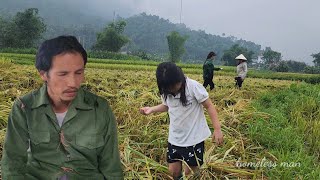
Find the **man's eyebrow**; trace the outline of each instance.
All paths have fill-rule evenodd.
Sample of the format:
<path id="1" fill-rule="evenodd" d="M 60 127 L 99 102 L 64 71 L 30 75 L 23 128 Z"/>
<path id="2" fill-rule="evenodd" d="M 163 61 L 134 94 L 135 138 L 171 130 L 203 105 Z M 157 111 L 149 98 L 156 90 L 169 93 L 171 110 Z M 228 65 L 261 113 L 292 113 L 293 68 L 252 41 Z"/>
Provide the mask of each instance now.
<path id="1" fill-rule="evenodd" d="M 86 69 L 82 68 L 77 70 L 76 71 L 76 72 L 80 71 L 84 71 Z"/>
<path id="2" fill-rule="evenodd" d="M 60 71 L 56 72 L 58 73 L 69 73 L 71 71 L 62 70 Z M 77 70 L 74 72 L 82 71 L 86 70 L 84 69 L 86 68 L 82 68 Z"/>
<path id="3" fill-rule="evenodd" d="M 70 71 L 65 71 L 61 70 L 63 71 L 59 71 L 56 73 L 68 73 Z"/>

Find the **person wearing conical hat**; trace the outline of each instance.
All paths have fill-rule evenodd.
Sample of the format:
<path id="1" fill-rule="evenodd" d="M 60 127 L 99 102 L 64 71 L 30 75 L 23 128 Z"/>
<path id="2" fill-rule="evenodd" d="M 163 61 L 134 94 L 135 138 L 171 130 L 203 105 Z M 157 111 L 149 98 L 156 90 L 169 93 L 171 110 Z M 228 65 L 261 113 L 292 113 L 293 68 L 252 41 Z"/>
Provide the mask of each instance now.
<path id="1" fill-rule="evenodd" d="M 236 84 L 235 85 L 236 87 L 241 88 L 243 82 L 246 77 L 248 71 L 247 66 L 247 61 L 246 57 L 242 54 L 241 54 L 234 59 L 238 61 L 237 70 L 237 77 L 235 77 Z"/>
<path id="2" fill-rule="evenodd" d="M 210 86 L 210 90 L 213 90 L 215 86 L 215 84 L 213 82 L 213 77 L 215 69 L 217 71 L 222 70 L 222 68 L 215 68 L 213 64 L 213 60 L 215 59 L 216 55 L 212 50 L 207 56 L 207 58 L 204 63 L 203 66 L 203 79 L 204 81 L 203 86 L 206 88 L 209 84 Z"/>

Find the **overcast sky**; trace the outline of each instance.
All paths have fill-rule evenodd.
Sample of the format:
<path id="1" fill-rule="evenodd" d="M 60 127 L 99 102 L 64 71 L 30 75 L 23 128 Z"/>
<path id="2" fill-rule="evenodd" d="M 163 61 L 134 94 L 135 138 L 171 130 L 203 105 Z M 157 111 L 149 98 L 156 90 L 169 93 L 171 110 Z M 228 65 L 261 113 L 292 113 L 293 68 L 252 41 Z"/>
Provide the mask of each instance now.
<path id="1" fill-rule="evenodd" d="M 182 3 L 182 12 L 181 21 L 188 27 L 194 30 L 203 30 L 210 34 L 232 36 L 255 42 L 263 47 L 269 46 L 274 50 L 282 53 L 284 60 L 290 60 L 305 61 L 309 63 L 313 60 L 311 54 L 320 52 L 320 0 L 181 0 L 89 0 L 50 0 L 74 8 L 74 10 L 87 14 L 104 17 L 112 17 L 114 11 L 120 16 L 125 18 L 137 14 L 144 12 L 148 14 L 157 15 L 174 23 L 179 23 L 180 19 L 181 1 Z M 46 2 L 41 0 L 31 0 L 35 3 Z"/>
<path id="2" fill-rule="evenodd" d="M 243 39 L 252 41 L 265 47 L 270 46 L 275 50 L 281 52 L 284 59 L 289 59 L 301 61 L 305 60 L 309 62 L 313 60 L 310 54 L 320 52 L 320 0 L 225 0 L 182 0 L 182 22 L 192 29 L 197 30 L 201 29 L 211 34 L 220 35 L 225 32 L 226 36 L 232 35 Z M 176 23 L 180 23 L 180 14 L 181 0 L 91 0 L 90 3 L 95 12 L 106 15 L 113 14 L 112 9 L 122 17 L 126 17 L 143 12 L 150 14 L 157 15 Z"/>

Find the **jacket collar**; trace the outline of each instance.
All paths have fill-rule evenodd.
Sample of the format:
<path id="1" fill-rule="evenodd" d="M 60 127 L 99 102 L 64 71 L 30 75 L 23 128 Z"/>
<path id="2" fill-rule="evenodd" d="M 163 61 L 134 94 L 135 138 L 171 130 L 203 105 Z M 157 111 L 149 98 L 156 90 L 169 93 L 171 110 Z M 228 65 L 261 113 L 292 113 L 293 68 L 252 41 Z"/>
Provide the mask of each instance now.
<path id="1" fill-rule="evenodd" d="M 45 83 L 39 90 L 32 94 L 34 95 L 33 99 L 33 102 L 31 108 L 34 109 L 39 107 L 43 105 L 47 105 L 50 104 L 47 92 L 47 86 Z"/>
<path id="2" fill-rule="evenodd" d="M 93 105 L 89 105 L 87 101 L 86 100 L 85 95 L 85 91 L 80 87 L 77 93 L 77 95 L 75 99 L 73 101 L 71 105 L 73 105 L 76 109 L 89 110 L 93 109 L 94 108 Z"/>

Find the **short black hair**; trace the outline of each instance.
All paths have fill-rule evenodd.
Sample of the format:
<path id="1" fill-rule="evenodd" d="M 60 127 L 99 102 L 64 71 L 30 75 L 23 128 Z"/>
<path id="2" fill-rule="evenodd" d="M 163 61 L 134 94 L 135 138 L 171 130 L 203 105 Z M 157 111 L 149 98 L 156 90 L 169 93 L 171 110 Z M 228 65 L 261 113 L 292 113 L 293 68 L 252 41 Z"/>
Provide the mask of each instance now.
<path id="1" fill-rule="evenodd" d="M 51 67 L 53 57 L 60 54 L 69 53 L 78 53 L 82 56 L 84 61 L 84 65 L 86 65 L 87 59 L 87 54 L 84 48 L 83 47 L 74 36 L 58 36 L 58 37 L 44 41 L 40 46 L 37 53 L 36 57 L 36 61 L 35 65 L 38 70 L 39 71 L 43 70 L 44 71 L 48 71 Z"/>
<path id="2" fill-rule="evenodd" d="M 175 65 L 177 64 L 170 62 L 163 62 L 158 65 L 156 72 L 157 83 L 160 94 L 163 95 L 165 100 L 166 100 L 168 95 L 172 93 L 168 90 L 176 84 L 181 82 L 182 83 L 182 87 L 180 93 L 180 100 L 183 106 L 187 106 L 187 101 L 185 91 L 186 82 L 186 78 L 181 68 Z"/>

